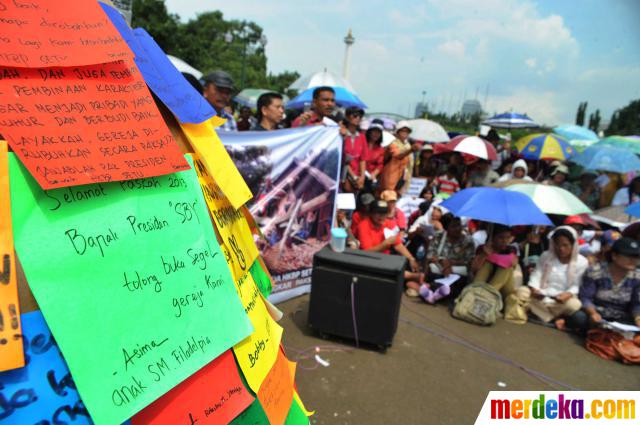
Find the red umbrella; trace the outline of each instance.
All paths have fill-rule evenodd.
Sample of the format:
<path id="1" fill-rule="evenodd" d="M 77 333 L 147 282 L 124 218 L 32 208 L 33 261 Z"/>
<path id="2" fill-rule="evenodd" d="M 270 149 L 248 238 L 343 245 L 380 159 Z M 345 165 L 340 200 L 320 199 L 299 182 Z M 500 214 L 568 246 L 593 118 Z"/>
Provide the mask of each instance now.
<path id="1" fill-rule="evenodd" d="M 487 160 L 497 160 L 497 152 L 492 144 L 481 138 L 476 136 L 460 135 L 453 138 L 450 142 L 436 145 L 438 149 L 434 149 L 435 152 L 440 151 L 439 153 L 448 152 L 460 152 L 460 153 Z"/>

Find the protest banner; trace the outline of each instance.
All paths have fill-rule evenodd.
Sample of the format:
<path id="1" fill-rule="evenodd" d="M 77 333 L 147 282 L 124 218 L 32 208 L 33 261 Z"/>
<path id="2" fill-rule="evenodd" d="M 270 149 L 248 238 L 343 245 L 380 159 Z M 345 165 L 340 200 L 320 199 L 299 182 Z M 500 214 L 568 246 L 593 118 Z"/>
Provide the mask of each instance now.
<path id="1" fill-rule="evenodd" d="M 20 312 L 20 305 L 18 301 L 17 274 L 14 249 L 11 216 L 7 145 L 6 141 L 0 139 L 0 371 L 12 369 L 24 366 L 24 359 L 21 335 Z"/>
<path id="2" fill-rule="evenodd" d="M 0 30 L 2 46 L 0 53 L 0 66 L 24 68 L 64 67 L 90 65 L 106 63 L 133 57 L 132 52 L 104 14 L 96 1 L 74 0 L 66 0 L 63 8 L 59 3 L 43 0 L 31 0 L 27 1 L 4 1 L 0 3 Z"/>
<path id="3" fill-rule="evenodd" d="M 196 175 L 193 170 L 147 179 L 43 191 L 14 156 L 10 155 L 11 198 L 14 223 L 15 245 L 31 289 L 62 351 L 86 406 L 96 425 L 120 423 L 139 411 L 250 334 L 253 329 L 235 290 L 232 278 L 216 240 Z"/>
<path id="4" fill-rule="evenodd" d="M 266 240 L 257 242 L 265 263 L 273 278 L 273 291 L 269 299 L 276 303 L 309 291 L 313 255 L 328 243 L 334 215 L 334 207 L 339 176 L 342 141 L 337 127 L 313 126 L 272 132 L 220 132 L 219 136 L 254 196 L 248 207 Z"/>

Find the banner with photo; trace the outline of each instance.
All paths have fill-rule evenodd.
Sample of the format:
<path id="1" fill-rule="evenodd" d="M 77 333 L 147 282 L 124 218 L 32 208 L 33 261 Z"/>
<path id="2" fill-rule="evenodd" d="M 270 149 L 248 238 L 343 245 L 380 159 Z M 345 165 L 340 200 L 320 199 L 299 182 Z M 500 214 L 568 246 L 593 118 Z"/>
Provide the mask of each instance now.
<path id="1" fill-rule="evenodd" d="M 218 132 L 219 136 L 254 196 L 247 206 L 265 238 L 256 241 L 266 264 L 273 278 L 273 291 L 269 299 L 275 303 L 306 293 L 310 291 L 311 273 L 314 254 L 328 243 L 335 212 L 335 202 L 339 178 L 342 141 L 337 127 L 312 126 L 302 128 L 257 132 Z"/>

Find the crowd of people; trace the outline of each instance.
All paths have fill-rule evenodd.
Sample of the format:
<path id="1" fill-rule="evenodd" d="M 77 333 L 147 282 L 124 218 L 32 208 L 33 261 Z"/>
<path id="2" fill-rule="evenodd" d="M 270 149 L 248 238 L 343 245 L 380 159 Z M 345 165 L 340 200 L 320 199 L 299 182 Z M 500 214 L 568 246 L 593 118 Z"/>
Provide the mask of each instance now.
<path id="1" fill-rule="evenodd" d="M 343 140 L 343 155 L 340 191 L 353 193 L 357 200 L 355 212 L 338 210 L 337 224 L 347 230 L 350 248 L 405 256 L 409 266 L 405 274 L 406 295 L 433 304 L 443 299 L 454 300 L 470 282 L 485 282 L 500 292 L 507 310 L 511 305 L 525 308 L 530 318 L 559 327 L 584 331 L 605 321 L 615 321 L 640 326 L 640 221 L 623 228 L 603 230 L 587 215 L 551 217 L 556 226 L 507 226 L 456 217 L 442 206 L 442 200 L 465 188 L 498 185 L 511 181 L 527 181 L 556 186 L 570 191 L 593 210 L 612 205 L 627 205 L 640 201 L 640 176 L 627 176 L 581 169 L 574 164 L 558 161 L 524 160 L 512 148 L 509 138 L 492 129 L 483 138 L 495 147 L 499 159 L 492 161 L 464 156 L 457 152 L 436 153 L 432 144 L 412 139 L 410 126 L 400 120 L 393 130 L 394 138 L 388 145 L 383 143 L 384 122 L 372 119 L 364 131 L 361 126 L 365 111 L 351 106 L 338 115 L 334 90 L 330 87 L 315 88 L 311 109 L 294 116 L 286 116 L 282 96 L 276 93 L 265 93 L 258 100 L 255 118 L 248 108 L 242 108 L 237 122 L 229 111 L 233 82 L 226 72 L 218 71 L 205 77 L 204 95 L 220 115 L 228 120 L 222 130 L 273 131 L 281 128 L 320 125 L 328 118 L 338 122 Z M 421 178 L 426 182 L 419 196 L 423 202 L 408 218 L 396 204 L 407 191 L 412 178 Z"/>

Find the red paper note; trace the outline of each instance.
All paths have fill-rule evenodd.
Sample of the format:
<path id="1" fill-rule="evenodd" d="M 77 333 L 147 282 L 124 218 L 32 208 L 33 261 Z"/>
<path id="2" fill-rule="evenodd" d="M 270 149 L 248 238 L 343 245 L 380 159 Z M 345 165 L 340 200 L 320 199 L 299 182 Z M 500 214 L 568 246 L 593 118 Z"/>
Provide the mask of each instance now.
<path id="1" fill-rule="evenodd" d="M 255 400 L 242 383 L 231 351 L 227 351 L 156 401 L 131 418 L 131 425 L 199 424 L 227 424 L 249 406 Z"/>
<path id="2" fill-rule="evenodd" d="M 137 68 L 130 61 L 80 67 L 58 68 L 0 68 L 0 132 L 33 176 L 44 189 L 112 181 L 136 179 L 172 173 L 190 168 L 162 118 Z"/>
<path id="3" fill-rule="evenodd" d="M 282 425 L 285 421 L 292 403 L 294 390 L 293 385 L 294 376 L 292 374 L 295 368 L 290 365 L 290 363 L 281 350 L 279 350 L 277 359 L 271 370 L 263 382 L 258 392 L 257 396 L 268 418 L 271 425 Z"/>
<path id="4" fill-rule="evenodd" d="M 133 58 L 133 54 L 100 7 L 97 1 L 85 0 L 66 0 L 62 1 L 46 0 L 0 0 L 0 66 L 24 67 L 77 66 L 105 63 L 127 58 Z"/>

